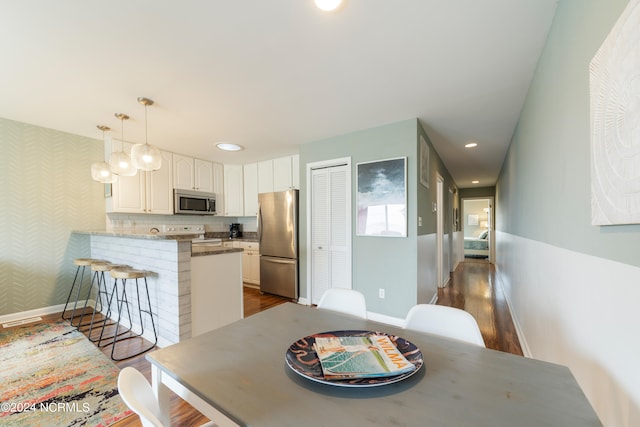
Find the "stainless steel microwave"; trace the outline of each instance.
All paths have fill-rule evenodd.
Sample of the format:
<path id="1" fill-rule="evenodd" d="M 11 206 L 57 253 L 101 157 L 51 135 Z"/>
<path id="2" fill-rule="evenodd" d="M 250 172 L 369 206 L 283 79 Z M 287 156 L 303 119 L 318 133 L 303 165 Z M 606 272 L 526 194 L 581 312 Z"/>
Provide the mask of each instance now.
<path id="1" fill-rule="evenodd" d="M 174 214 L 207 215 L 216 215 L 216 194 L 212 193 L 192 191 L 178 189 L 174 189 Z"/>

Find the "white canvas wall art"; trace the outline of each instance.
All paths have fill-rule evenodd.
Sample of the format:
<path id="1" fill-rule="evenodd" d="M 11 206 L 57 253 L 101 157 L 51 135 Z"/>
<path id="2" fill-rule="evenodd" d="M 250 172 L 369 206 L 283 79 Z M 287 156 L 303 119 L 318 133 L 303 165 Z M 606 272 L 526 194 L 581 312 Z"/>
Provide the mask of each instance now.
<path id="1" fill-rule="evenodd" d="M 635 224 L 640 223 L 640 0 L 631 0 L 591 62 L 590 67 L 591 135 L 591 189 L 592 225 Z"/>

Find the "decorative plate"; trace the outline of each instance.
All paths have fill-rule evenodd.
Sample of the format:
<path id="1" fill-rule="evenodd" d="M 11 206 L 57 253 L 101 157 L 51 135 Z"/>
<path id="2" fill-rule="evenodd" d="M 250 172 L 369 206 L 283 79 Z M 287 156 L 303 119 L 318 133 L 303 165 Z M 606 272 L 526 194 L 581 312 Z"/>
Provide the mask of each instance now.
<path id="1" fill-rule="evenodd" d="M 400 337 L 382 332 L 355 330 L 325 332 L 307 336 L 296 341 L 290 346 L 286 353 L 285 358 L 287 365 L 296 373 L 310 380 L 328 385 L 344 387 L 374 387 L 399 382 L 413 375 L 420 370 L 423 364 L 423 357 L 421 351 L 412 343 Z M 369 335 L 386 335 L 402 353 L 406 359 L 415 365 L 416 369 L 410 372 L 391 377 L 373 378 L 363 378 L 343 380 L 326 380 L 323 375 L 321 366 L 314 349 L 315 338 L 321 336 L 335 337 L 354 336 L 367 336 Z"/>

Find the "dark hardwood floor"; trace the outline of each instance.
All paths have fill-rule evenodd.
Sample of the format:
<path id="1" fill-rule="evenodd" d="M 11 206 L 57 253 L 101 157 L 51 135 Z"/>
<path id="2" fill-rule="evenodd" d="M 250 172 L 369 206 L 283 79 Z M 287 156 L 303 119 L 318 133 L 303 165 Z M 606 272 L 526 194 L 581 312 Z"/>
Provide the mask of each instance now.
<path id="1" fill-rule="evenodd" d="M 465 259 L 452 274 L 449 285 L 438 290 L 438 304 L 462 309 L 472 314 L 478 323 L 487 348 L 506 352 L 518 355 L 523 355 L 522 351 L 505 297 L 500 287 L 496 285 L 495 267 L 486 260 L 478 259 Z"/>
<path id="2" fill-rule="evenodd" d="M 451 306 L 463 309 L 471 313 L 478 322 L 487 348 L 523 355 L 504 296 L 499 287 L 495 286 L 495 268 L 484 260 L 467 260 L 460 264 L 452 276 L 448 287 L 438 290 L 438 304 Z M 171 400 L 171 426 L 190 426 L 203 424 L 209 420 L 180 398 L 174 395 Z M 262 295 L 259 290 L 244 286 L 244 316 L 247 317 L 290 300 L 267 294 Z M 131 366 L 139 370 L 150 380 L 151 374 L 150 364 L 143 355 L 115 363 L 119 367 Z M 118 427 L 140 427 L 141 423 L 136 415 L 114 424 Z M 140 339 L 125 340 L 126 346 L 121 347 L 125 351 L 132 351 L 145 343 Z M 43 316 L 44 321 L 59 321 L 59 314 Z M 110 347 L 101 350 L 110 357 Z"/>

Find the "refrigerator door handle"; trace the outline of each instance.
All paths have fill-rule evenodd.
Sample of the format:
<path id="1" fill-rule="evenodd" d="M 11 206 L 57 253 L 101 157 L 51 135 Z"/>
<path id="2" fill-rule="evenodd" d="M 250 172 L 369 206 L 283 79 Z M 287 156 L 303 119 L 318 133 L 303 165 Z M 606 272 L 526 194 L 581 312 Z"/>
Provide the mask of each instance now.
<path id="1" fill-rule="evenodd" d="M 257 231 L 258 243 L 261 244 L 262 242 L 262 209 L 261 205 L 258 206 L 257 219 Z"/>
<path id="2" fill-rule="evenodd" d="M 295 264 L 297 260 L 293 259 L 284 259 L 268 257 L 263 256 L 262 259 L 267 262 L 273 263 L 284 264 Z"/>

